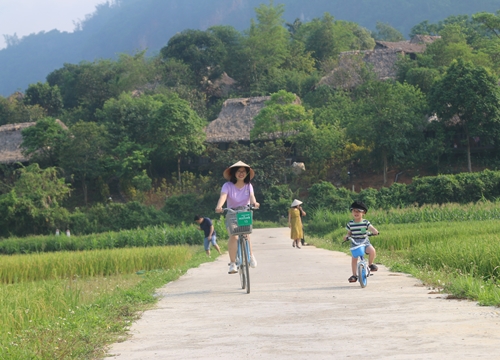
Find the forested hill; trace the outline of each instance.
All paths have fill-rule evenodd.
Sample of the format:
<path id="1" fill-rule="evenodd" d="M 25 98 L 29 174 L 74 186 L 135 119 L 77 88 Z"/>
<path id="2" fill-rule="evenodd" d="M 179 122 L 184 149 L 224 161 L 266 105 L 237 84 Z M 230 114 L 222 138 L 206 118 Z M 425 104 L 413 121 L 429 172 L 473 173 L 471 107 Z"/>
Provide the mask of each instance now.
<path id="1" fill-rule="evenodd" d="M 44 81 L 47 74 L 67 63 L 78 63 L 83 60 L 92 61 L 99 58 L 115 58 L 117 53 L 133 53 L 138 50 L 148 49 L 150 54 L 157 52 L 176 33 L 186 29 L 205 29 L 213 25 L 231 25 L 238 30 L 246 29 L 254 15 L 254 9 L 268 0 L 118 0 L 98 6 L 95 13 L 78 25 L 79 30 L 72 33 L 62 33 L 56 30 L 35 34 L 19 39 L 12 37 L 8 38 L 8 47 L 0 51 L 0 95 L 7 96 L 17 90 L 24 91 L 29 84 Z M 451 15 L 468 15 L 482 11 L 496 12 L 500 7 L 497 0 L 350 0 L 275 0 L 274 4 L 283 3 L 285 7 L 285 20 L 292 22 L 297 18 L 306 21 L 322 16 L 326 11 L 339 20 L 353 21 L 373 31 L 377 22 L 387 23 L 407 36 L 413 26 L 423 21 L 437 22 Z"/>

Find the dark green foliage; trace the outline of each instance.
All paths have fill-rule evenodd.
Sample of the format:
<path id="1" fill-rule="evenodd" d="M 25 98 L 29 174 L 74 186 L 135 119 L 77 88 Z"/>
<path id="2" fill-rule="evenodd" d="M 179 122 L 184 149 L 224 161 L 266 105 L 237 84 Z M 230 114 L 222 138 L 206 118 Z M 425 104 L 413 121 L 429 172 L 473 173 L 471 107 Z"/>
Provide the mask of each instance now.
<path id="1" fill-rule="evenodd" d="M 27 105 L 39 105 L 47 111 L 47 115 L 52 116 L 56 116 L 61 113 L 63 107 L 63 103 L 61 95 L 58 86 L 51 86 L 47 83 L 43 83 L 38 82 L 37 84 L 33 84 L 29 86 L 25 93 L 25 96 L 23 100 Z"/>
<path id="2" fill-rule="evenodd" d="M 0 236 L 6 236 L 14 234 L 21 235 L 47 233 L 50 229 L 55 228 L 56 224 L 66 219 L 69 213 L 61 204 L 69 195 L 70 191 L 69 185 L 65 184 L 64 179 L 60 178 L 56 168 L 40 169 L 37 163 L 29 166 L 21 168 L 16 171 L 14 183 L 5 194 L 0 195 Z"/>
<path id="3" fill-rule="evenodd" d="M 205 80 L 212 80 L 218 78 L 222 72 L 220 65 L 226 57 L 226 50 L 221 40 L 216 36 L 210 32 L 197 30 L 187 30 L 175 35 L 169 40 L 167 46 L 161 49 L 160 54 L 165 60 L 172 59 L 180 60 L 189 65 L 192 71 L 196 74 L 198 82 Z"/>
<path id="4" fill-rule="evenodd" d="M 485 170 L 485 171 L 473 173 L 463 173 L 456 175 L 441 175 L 433 177 L 427 177 L 415 178 L 412 183 L 408 185 L 400 184 L 395 184 L 388 188 L 384 188 L 379 191 L 377 195 L 377 207 L 383 208 L 398 207 L 396 206 L 405 207 L 414 204 L 422 205 L 427 204 L 434 204 L 457 203 L 464 204 L 472 202 L 476 202 L 484 199 L 494 201 L 500 197 L 500 172 L 496 171 Z"/>
<path id="5" fill-rule="evenodd" d="M 395 42 L 402 41 L 404 40 L 404 36 L 399 31 L 388 24 L 387 23 L 377 22 L 376 27 L 376 32 L 373 33 L 373 37 L 377 40 Z"/>
<path id="6" fill-rule="evenodd" d="M 464 204 L 473 203 L 484 200 L 495 201 L 500 198 L 500 172 L 487 170 L 481 172 L 471 173 L 463 173 L 455 175 L 445 175 L 422 177 L 416 177 L 410 185 L 397 183 L 379 190 L 371 189 L 364 189 L 357 194 L 343 188 L 337 188 L 329 182 L 323 182 L 315 184 L 309 189 L 309 196 L 306 201 L 309 207 L 316 209 L 326 209 L 336 212 L 347 211 L 352 200 L 357 199 L 364 201 L 370 208 L 378 209 L 403 208 L 416 205 L 420 206 L 424 205 L 454 203 Z"/>
<path id="7" fill-rule="evenodd" d="M 65 64 L 64 67 L 54 71 L 47 76 L 47 81 L 50 86 L 58 86 L 62 97 L 65 109 L 74 109 L 81 107 L 86 111 L 87 119 L 92 120 L 96 109 L 102 108 L 105 101 L 120 94 L 116 85 L 118 74 L 118 69 L 115 62 L 107 60 L 102 60 L 91 63 L 87 62 L 83 62 L 78 65 L 69 64 Z"/>
<path id="8" fill-rule="evenodd" d="M 118 231 L 126 229 L 132 229 L 154 225 L 159 225 L 168 222 L 169 218 L 168 215 L 152 207 L 147 206 L 134 201 L 123 204 L 121 203 L 97 204 L 87 210 L 78 210 L 72 213 L 68 219 L 68 226 L 73 234 L 83 234 L 98 233 L 110 231 Z M 64 230 L 65 223 L 60 227 Z"/>
<path id="9" fill-rule="evenodd" d="M 314 209 L 327 209 L 333 211 L 344 211 L 349 208 L 355 194 L 344 188 L 338 188 L 328 182 L 323 181 L 313 185 L 309 190 L 309 195 L 307 201 L 308 206 Z"/>
<path id="10" fill-rule="evenodd" d="M 219 197 L 219 193 L 212 193 L 201 196 L 194 194 L 186 194 L 168 197 L 162 210 L 168 217 L 168 222 L 174 225 L 182 223 L 189 223 L 193 222 L 194 215 L 198 215 L 208 217 L 212 219 L 221 217 L 220 215 L 215 213 L 215 208 Z"/>
<path id="11" fill-rule="evenodd" d="M 24 154 L 31 156 L 32 162 L 37 162 L 44 165 L 53 166 L 57 165 L 58 159 L 59 159 L 62 145 L 66 140 L 69 135 L 68 131 L 59 123 L 54 118 L 48 117 L 38 121 L 35 126 L 29 127 L 22 130 L 22 135 L 23 139 L 22 146 Z"/>
<path id="12" fill-rule="evenodd" d="M 277 222 L 284 217 L 287 218 L 288 214 L 288 210 L 293 200 L 293 193 L 288 185 L 277 185 L 271 187 L 262 194 L 264 198 L 258 211 L 258 218 L 265 219 Z"/>

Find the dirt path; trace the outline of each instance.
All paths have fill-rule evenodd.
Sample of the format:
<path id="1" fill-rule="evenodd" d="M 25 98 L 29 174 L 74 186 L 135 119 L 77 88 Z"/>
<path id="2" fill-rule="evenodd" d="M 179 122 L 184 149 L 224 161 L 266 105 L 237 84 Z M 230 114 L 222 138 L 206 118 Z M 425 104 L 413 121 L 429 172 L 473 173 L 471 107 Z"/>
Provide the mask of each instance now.
<path id="1" fill-rule="evenodd" d="M 361 289 L 359 285 L 346 282 L 350 274 L 350 257 L 342 253 L 329 251 L 309 246 L 298 249 L 292 248 L 288 228 L 255 230 L 252 236 L 258 267 L 251 271 L 251 294 L 246 294 L 240 289 L 238 275 L 227 275 L 227 255 L 189 271 L 186 275 L 158 290 L 163 297 L 154 309 L 146 312 L 131 328 L 131 337 L 125 342 L 114 344 L 109 351 L 110 359 L 284 359 L 340 359 L 366 356 L 371 359 L 500 359 L 500 308 L 482 307 L 467 301 L 445 300 L 443 295 L 433 294 L 417 280 L 403 274 L 392 273 L 382 266 L 370 279 L 367 289 Z"/>

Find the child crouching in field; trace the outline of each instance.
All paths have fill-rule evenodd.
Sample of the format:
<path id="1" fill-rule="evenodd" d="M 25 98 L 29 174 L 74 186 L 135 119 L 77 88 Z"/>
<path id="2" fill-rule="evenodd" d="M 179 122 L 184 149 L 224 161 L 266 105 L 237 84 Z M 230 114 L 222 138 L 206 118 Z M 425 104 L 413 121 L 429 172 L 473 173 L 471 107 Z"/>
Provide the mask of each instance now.
<path id="1" fill-rule="evenodd" d="M 374 235 L 378 235 L 378 230 L 372 226 L 370 222 L 362 217 L 366 214 L 368 210 L 367 206 L 362 201 L 355 201 L 350 208 L 352 215 L 354 219 L 349 221 L 345 227 L 348 231 L 344 239 L 345 241 L 349 237 L 351 237 L 351 247 L 366 246 L 365 251 L 369 256 L 369 269 L 373 272 L 378 270 L 377 266 L 373 263 L 376 256 L 376 252 L 374 247 L 370 243 L 367 233 L 369 231 Z M 356 282 L 358 279 L 356 274 L 357 272 L 357 257 L 353 257 L 351 262 L 352 272 L 353 275 L 347 280 L 350 282 Z"/>

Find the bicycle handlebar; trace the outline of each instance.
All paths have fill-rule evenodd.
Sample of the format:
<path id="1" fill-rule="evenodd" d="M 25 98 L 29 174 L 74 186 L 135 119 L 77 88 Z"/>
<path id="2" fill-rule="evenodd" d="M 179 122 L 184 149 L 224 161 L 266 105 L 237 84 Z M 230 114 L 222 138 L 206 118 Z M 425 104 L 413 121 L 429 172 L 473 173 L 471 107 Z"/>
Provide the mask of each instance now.
<path id="1" fill-rule="evenodd" d="M 260 208 L 254 206 L 254 204 L 249 204 L 244 206 L 244 209 L 237 210 L 230 208 L 222 208 L 223 213 L 224 211 L 233 212 L 244 211 L 258 209 Z"/>
<path id="2" fill-rule="evenodd" d="M 380 234 L 380 232 L 377 234 L 373 234 L 372 232 L 368 231 L 365 234 L 365 235 L 370 236 L 376 236 Z M 343 243 L 348 241 L 352 240 L 352 237 L 347 237 L 344 241 L 343 239 Z"/>

